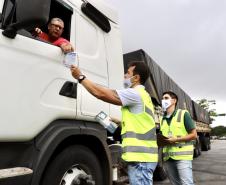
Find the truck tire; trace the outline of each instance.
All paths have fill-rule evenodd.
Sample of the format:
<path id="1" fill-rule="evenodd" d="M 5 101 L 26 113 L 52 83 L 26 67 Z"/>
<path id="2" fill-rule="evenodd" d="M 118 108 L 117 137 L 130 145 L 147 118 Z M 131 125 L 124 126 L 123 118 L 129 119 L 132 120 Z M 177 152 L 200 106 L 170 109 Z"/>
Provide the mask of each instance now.
<path id="1" fill-rule="evenodd" d="M 162 181 L 166 179 L 167 177 L 167 175 L 165 169 L 164 170 L 163 166 L 157 165 L 156 169 L 155 169 L 153 177 L 154 181 Z"/>
<path id="2" fill-rule="evenodd" d="M 197 137 L 195 146 L 194 151 L 194 155 L 193 153 L 194 158 L 196 158 L 201 155 L 201 144 L 199 138 L 198 139 Z"/>
<path id="3" fill-rule="evenodd" d="M 209 145 L 208 147 L 209 143 L 208 138 L 207 137 L 203 137 L 202 140 L 202 151 L 208 151 Z"/>
<path id="4" fill-rule="evenodd" d="M 166 179 L 167 177 L 166 171 L 165 170 L 163 166 L 163 148 L 161 147 L 159 147 L 158 152 L 158 156 L 159 160 L 156 168 L 153 175 L 153 179 L 156 181 L 162 181 Z"/>
<path id="5" fill-rule="evenodd" d="M 201 143 L 199 137 L 198 140 L 198 155 L 200 156 L 202 153 L 202 148 Z"/>
<path id="6" fill-rule="evenodd" d="M 208 149 L 209 150 L 211 150 L 211 142 L 209 142 Z"/>
<path id="7" fill-rule="evenodd" d="M 193 158 L 197 158 L 199 156 L 199 152 L 197 147 L 194 148 Z"/>
<path id="8" fill-rule="evenodd" d="M 88 148 L 84 146 L 78 145 L 73 145 L 65 149 L 56 156 L 51 162 L 48 166 L 43 176 L 41 185 L 60 185 L 69 184 L 78 185 L 82 184 L 89 185 L 104 185 L 103 182 L 103 176 L 100 163 L 95 154 Z"/>

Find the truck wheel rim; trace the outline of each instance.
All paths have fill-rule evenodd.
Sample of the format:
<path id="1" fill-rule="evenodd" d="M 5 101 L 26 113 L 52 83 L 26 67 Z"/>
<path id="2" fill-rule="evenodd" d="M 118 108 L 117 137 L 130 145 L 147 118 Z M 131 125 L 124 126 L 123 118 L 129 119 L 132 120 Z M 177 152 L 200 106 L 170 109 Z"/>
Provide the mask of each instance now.
<path id="1" fill-rule="evenodd" d="M 91 179 L 91 183 L 92 185 L 92 177 L 83 171 L 79 166 L 80 165 L 76 165 L 74 166 L 73 166 L 65 172 L 65 173 L 62 179 L 61 180 L 60 185 L 78 185 L 83 184 L 85 183 L 83 182 L 88 180 L 90 182 Z M 87 185 L 90 184 L 90 183 L 86 183 Z"/>

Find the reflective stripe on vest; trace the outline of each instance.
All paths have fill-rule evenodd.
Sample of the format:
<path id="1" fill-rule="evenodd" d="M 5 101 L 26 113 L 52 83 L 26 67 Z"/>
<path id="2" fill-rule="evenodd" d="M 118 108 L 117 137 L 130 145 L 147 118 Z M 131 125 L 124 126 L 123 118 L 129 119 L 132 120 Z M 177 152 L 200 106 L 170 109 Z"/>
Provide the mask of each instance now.
<path id="1" fill-rule="evenodd" d="M 170 145 L 173 146 L 180 147 L 193 145 L 195 143 L 192 141 L 188 141 L 190 142 L 182 142 Z"/>
<path id="2" fill-rule="evenodd" d="M 156 129 L 154 119 L 154 110 L 152 102 L 150 97 L 148 93 L 142 88 L 136 88 L 141 96 L 143 104 L 143 112 L 138 114 L 134 114 L 129 111 L 128 107 L 122 107 L 122 116 L 123 118 L 121 135 L 123 140 L 122 143 L 122 157 L 125 161 L 142 162 L 158 162 L 158 148 L 156 140 Z"/>
<path id="3" fill-rule="evenodd" d="M 126 146 L 125 148 L 124 146 L 122 152 L 124 153 L 129 152 L 144 153 L 158 153 L 158 148 L 147 147 L 139 146 Z"/>
<path id="4" fill-rule="evenodd" d="M 193 151 L 183 151 L 181 152 L 171 152 L 163 153 L 163 157 L 170 157 L 175 156 L 188 155 L 193 155 Z"/>
<path id="5" fill-rule="evenodd" d="M 156 140 L 155 136 L 156 134 L 156 129 L 154 128 L 152 129 L 146 133 L 144 134 L 134 133 L 136 132 L 129 131 L 124 134 L 122 134 L 122 139 L 127 138 L 136 138 L 140 140 L 151 140 L 149 141 L 153 140 Z"/>
<path id="6" fill-rule="evenodd" d="M 163 148 L 163 157 L 164 161 L 169 160 L 167 159 L 171 158 L 175 160 L 192 160 L 193 158 L 193 141 L 188 141 L 190 142 L 179 142 L 175 144 L 167 146 Z M 176 113 L 172 119 L 170 124 L 169 126 L 166 120 L 163 120 L 161 126 L 160 130 L 161 130 L 163 135 L 167 137 L 169 132 L 171 133 L 173 137 L 180 137 L 185 136 L 188 134 L 184 125 L 184 115 L 186 111 L 184 110 L 178 109 Z"/>
<path id="7" fill-rule="evenodd" d="M 179 109 L 178 111 L 177 122 L 181 122 L 181 120 L 182 110 Z"/>
<path id="8" fill-rule="evenodd" d="M 154 114 L 152 110 L 146 106 L 145 107 L 145 112 L 148 114 L 154 119 Z"/>

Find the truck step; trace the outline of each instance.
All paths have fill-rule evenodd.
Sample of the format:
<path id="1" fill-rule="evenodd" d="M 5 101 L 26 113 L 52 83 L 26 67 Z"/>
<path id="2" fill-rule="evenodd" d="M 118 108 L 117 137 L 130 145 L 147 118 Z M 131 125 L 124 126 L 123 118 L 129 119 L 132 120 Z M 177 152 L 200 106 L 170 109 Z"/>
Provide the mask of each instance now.
<path id="1" fill-rule="evenodd" d="M 4 179 L 6 178 L 20 176 L 31 174 L 33 173 L 33 170 L 32 170 L 28 168 L 22 167 L 16 167 L 14 168 L 0 169 L 0 179 Z"/>

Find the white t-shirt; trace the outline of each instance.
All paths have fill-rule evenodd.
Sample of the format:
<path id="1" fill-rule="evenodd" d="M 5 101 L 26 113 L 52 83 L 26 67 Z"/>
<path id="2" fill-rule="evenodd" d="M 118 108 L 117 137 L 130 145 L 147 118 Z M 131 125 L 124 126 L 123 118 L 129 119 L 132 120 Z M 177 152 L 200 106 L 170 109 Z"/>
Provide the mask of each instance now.
<path id="1" fill-rule="evenodd" d="M 128 106 L 128 107 L 130 111 L 131 112 L 135 114 L 141 113 L 143 110 L 143 104 L 142 99 L 140 95 L 140 94 L 137 89 L 140 88 L 146 88 L 142 85 L 138 85 L 134 88 L 129 88 L 120 90 L 116 90 L 117 93 L 122 103 L 122 106 Z"/>

